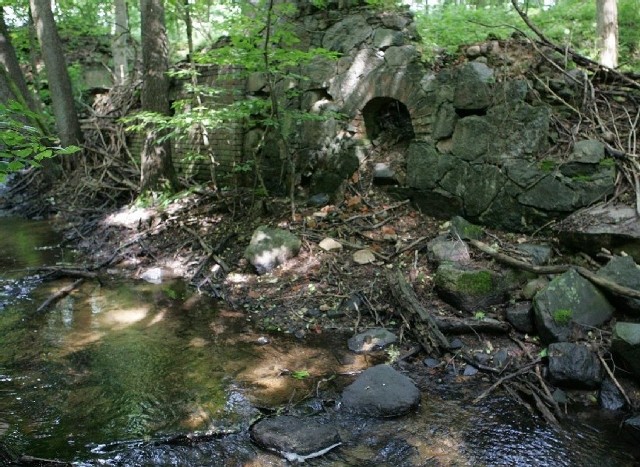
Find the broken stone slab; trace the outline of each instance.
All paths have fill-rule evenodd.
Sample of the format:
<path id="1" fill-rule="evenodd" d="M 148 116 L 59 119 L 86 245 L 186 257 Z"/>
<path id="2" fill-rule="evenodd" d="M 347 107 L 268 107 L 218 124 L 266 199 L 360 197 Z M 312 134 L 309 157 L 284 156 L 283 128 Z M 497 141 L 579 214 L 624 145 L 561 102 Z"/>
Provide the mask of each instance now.
<path id="1" fill-rule="evenodd" d="M 504 286 L 504 281 L 501 275 L 494 271 L 487 269 L 466 267 L 462 265 L 453 263 L 443 263 L 437 269 L 435 275 L 435 290 L 444 301 L 455 307 L 464 311 L 471 312 L 479 310 L 485 310 L 490 306 L 502 303 L 506 296 L 506 290 Z"/>
<path id="2" fill-rule="evenodd" d="M 548 346 L 549 370 L 549 374 L 551 382 L 556 385 L 574 388 L 578 388 L 591 389 L 599 387 L 602 381 L 603 374 L 601 364 L 596 354 L 584 345 L 567 342 L 552 343 Z"/>
<path id="3" fill-rule="evenodd" d="M 376 260 L 375 256 L 371 250 L 367 249 L 363 249 L 355 252 L 352 257 L 354 262 L 360 265 L 363 265 L 372 263 Z"/>
<path id="4" fill-rule="evenodd" d="M 343 407 L 348 411 L 363 415 L 378 417 L 394 417 L 403 415 L 414 409 L 419 405 L 421 397 L 420 391 L 411 379 L 385 364 L 381 364 L 367 369 L 350 385 L 343 391 L 342 398 Z"/>
<path id="5" fill-rule="evenodd" d="M 640 262 L 640 225 L 634 206 L 621 204 L 614 205 L 610 203 L 606 205 L 599 205 L 579 211 L 569 216 L 554 227 L 560 241 L 564 246 L 593 255 L 598 254 L 603 247 L 615 254 L 624 252 L 633 258 L 636 262 Z"/>
<path id="6" fill-rule="evenodd" d="M 326 251 L 337 250 L 341 250 L 343 247 L 341 243 L 332 238 L 328 237 L 326 237 L 319 243 L 319 247 L 324 250 Z"/>
<path id="7" fill-rule="evenodd" d="M 527 243 L 523 243 L 516 246 L 515 248 L 525 254 L 530 262 L 535 265 L 543 265 L 548 264 L 551 259 L 553 250 L 549 245 Z"/>
<path id="8" fill-rule="evenodd" d="M 439 264 L 445 262 L 469 263 L 471 259 L 468 246 L 464 241 L 451 239 L 444 236 L 439 236 L 428 242 L 427 249 L 429 259 Z"/>
<path id="9" fill-rule="evenodd" d="M 638 377 L 640 377 L 640 323 L 622 322 L 617 322 L 614 327 L 613 331 L 611 347 L 613 353 Z"/>
<path id="10" fill-rule="evenodd" d="M 614 310 L 601 291 L 571 268 L 566 272 L 554 278 L 545 289 L 537 293 L 533 300 L 535 325 L 543 343 L 561 342 L 570 340 L 573 331 L 581 332 L 580 324 L 590 327 L 597 327 L 611 319 Z"/>
<path id="11" fill-rule="evenodd" d="M 277 266 L 294 257 L 299 253 L 301 246 L 301 242 L 299 238 L 290 232 L 286 230 L 264 226 L 260 226 L 254 232 L 249 245 L 245 250 L 244 256 L 255 268 L 258 274 L 263 274 L 272 270 Z"/>
<path id="12" fill-rule="evenodd" d="M 397 336 L 388 330 L 383 328 L 376 328 L 367 330 L 352 337 L 348 341 L 348 347 L 352 352 L 361 353 L 382 349 L 391 344 L 397 342 Z"/>
<path id="13" fill-rule="evenodd" d="M 253 425 L 249 431 L 253 442 L 266 449 L 277 453 L 291 462 L 300 462 L 323 455 L 341 444 L 341 440 L 336 428 L 332 425 L 313 417 L 303 418 L 288 416 L 280 416 L 261 420 Z"/>
<path id="14" fill-rule="evenodd" d="M 605 266 L 598 270 L 597 275 L 620 285 L 636 290 L 640 290 L 640 268 L 632 258 L 627 256 L 614 256 Z M 631 312 L 636 314 L 640 314 L 640 299 L 637 299 L 611 294 L 612 300 L 619 307 L 621 312 Z"/>
<path id="15" fill-rule="evenodd" d="M 455 238 L 459 238 L 463 240 L 468 240 L 472 239 L 477 240 L 481 239 L 485 234 L 483 228 L 472 223 L 460 216 L 454 216 L 450 222 L 450 233 Z"/>

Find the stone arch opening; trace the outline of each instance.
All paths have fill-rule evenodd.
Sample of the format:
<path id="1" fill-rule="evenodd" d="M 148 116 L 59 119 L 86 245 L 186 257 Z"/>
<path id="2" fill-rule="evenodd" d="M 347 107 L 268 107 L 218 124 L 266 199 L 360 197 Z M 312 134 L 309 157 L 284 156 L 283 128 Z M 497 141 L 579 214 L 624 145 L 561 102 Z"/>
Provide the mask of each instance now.
<path id="1" fill-rule="evenodd" d="M 396 99 L 389 97 L 377 97 L 370 100 L 363 108 L 362 112 L 367 138 L 371 141 L 398 142 L 412 140 L 415 136 L 411 116 L 406 105 Z"/>

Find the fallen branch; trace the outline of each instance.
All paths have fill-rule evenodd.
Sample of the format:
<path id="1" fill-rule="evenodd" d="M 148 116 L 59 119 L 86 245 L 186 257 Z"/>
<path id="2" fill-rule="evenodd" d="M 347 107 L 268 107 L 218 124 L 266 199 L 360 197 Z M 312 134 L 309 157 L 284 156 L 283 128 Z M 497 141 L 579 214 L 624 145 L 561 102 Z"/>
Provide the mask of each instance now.
<path id="1" fill-rule="evenodd" d="M 37 308 L 36 313 L 39 313 L 45 310 L 53 304 L 66 296 L 75 290 L 84 280 L 83 278 L 79 278 L 73 283 L 59 290 L 53 294 L 46 300 Z"/>
<path id="2" fill-rule="evenodd" d="M 473 400 L 473 404 L 477 403 L 486 397 L 498 387 L 507 381 L 523 374 L 532 369 L 536 365 L 541 362 L 541 358 L 537 358 L 537 359 L 523 366 L 517 370 L 504 376 L 499 379 L 490 387 Z"/>
<path id="3" fill-rule="evenodd" d="M 601 287 L 615 294 L 640 299 L 640 291 L 623 286 L 597 275 L 584 267 L 573 265 L 536 266 L 513 258 L 498 251 L 494 248 L 478 240 L 469 240 L 469 243 L 481 251 L 487 254 L 496 260 L 509 266 L 537 274 L 560 274 L 565 272 L 570 269 L 573 269 L 581 275 L 596 285 Z"/>
<path id="4" fill-rule="evenodd" d="M 457 334 L 463 334 L 480 332 L 495 333 L 507 333 L 510 331 L 510 327 L 507 323 L 497 320 L 489 318 L 480 319 L 470 318 L 441 318 L 439 317 L 435 319 L 438 329 L 444 333 Z"/>
<path id="5" fill-rule="evenodd" d="M 412 332 L 428 354 L 440 354 L 440 349 L 448 350 L 450 346 L 448 340 L 441 332 L 435 319 L 420 303 L 415 293 L 400 271 L 396 270 L 387 274 L 387 279 L 391 288 L 392 294 L 400 306 L 399 312 L 405 322 L 409 323 Z M 405 312 L 410 316 L 404 316 Z"/>
<path id="6" fill-rule="evenodd" d="M 578 53 L 574 50 L 568 47 L 562 47 L 557 45 L 553 42 L 533 23 L 525 12 L 519 7 L 517 0 L 511 0 L 513 7 L 525 23 L 538 37 L 542 43 L 563 54 L 569 54 L 577 64 L 588 67 L 595 71 L 602 71 L 610 74 L 618 78 L 625 83 L 640 90 L 640 83 L 613 69 L 604 66 Z"/>

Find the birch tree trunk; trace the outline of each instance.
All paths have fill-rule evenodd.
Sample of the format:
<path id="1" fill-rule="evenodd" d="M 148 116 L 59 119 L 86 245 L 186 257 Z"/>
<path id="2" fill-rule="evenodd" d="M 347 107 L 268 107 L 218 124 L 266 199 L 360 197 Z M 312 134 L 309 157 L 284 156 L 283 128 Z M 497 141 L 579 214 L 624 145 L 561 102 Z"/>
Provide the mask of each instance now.
<path id="1" fill-rule="evenodd" d="M 596 0 L 596 13 L 597 27 L 598 45 L 600 52 L 600 56 L 599 61 L 601 65 L 611 68 L 617 67 L 618 63 L 618 30 L 617 7 L 616 0 Z"/>
<path id="2" fill-rule="evenodd" d="M 129 37 L 128 12 L 126 0 L 114 0 L 114 15 L 115 19 L 114 34 L 112 45 L 113 58 L 114 64 L 114 81 L 116 85 L 123 85 L 127 83 L 129 77 L 128 62 L 128 41 Z"/>

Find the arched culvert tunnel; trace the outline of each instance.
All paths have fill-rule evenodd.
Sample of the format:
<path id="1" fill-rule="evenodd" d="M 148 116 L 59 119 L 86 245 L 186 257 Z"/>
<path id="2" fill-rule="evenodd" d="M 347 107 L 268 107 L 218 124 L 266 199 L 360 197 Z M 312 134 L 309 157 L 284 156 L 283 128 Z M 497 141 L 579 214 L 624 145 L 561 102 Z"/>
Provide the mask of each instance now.
<path id="1" fill-rule="evenodd" d="M 402 141 L 409 141 L 415 137 L 410 114 L 405 104 L 396 99 L 388 97 L 377 97 L 370 100 L 364 107 L 362 111 L 367 137 L 371 142 L 390 143 L 394 143 Z"/>

